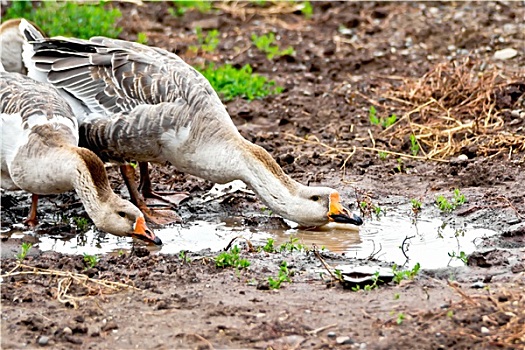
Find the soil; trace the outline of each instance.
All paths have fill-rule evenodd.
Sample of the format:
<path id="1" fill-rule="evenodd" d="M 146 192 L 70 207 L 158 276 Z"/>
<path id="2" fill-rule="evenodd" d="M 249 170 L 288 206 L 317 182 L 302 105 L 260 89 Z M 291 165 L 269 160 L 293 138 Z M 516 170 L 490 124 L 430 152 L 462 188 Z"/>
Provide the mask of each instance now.
<path id="1" fill-rule="evenodd" d="M 308 20 L 294 4 L 218 3 L 212 14 L 189 10 L 180 18 L 167 13 L 171 3 L 112 3 L 123 11 L 121 39 L 136 40 L 139 32 L 147 33 L 148 44 L 172 50 L 191 64 L 201 64 L 205 60 L 242 66 L 250 63 L 255 73 L 269 77 L 285 88 L 281 94 L 254 101 L 236 99 L 225 104 L 242 135 L 268 150 L 291 177 L 304 183 L 336 187 L 347 201 L 395 205 L 416 197 L 431 209 L 435 196 L 459 187 L 469 203 L 446 216 L 450 219 L 480 224 L 497 230 L 500 234 L 482 242 L 463 267 L 421 271 L 415 279 L 383 284 L 370 291 L 354 291 L 331 279 L 321 262 L 331 265 L 378 264 L 373 260 L 363 261 L 324 251 L 318 257 L 312 250 L 276 253 L 256 252 L 242 244 L 241 256 L 251 262 L 249 269 L 217 268 L 213 259 L 219 252 L 204 251 L 177 255 L 152 253 L 141 247 L 120 256 L 102 256 L 94 267 L 89 267 L 82 257 L 32 249 L 21 265 L 12 257 L 23 241 L 36 242 L 37 237 L 10 238 L 10 228 L 28 215 L 30 195 L 2 191 L 1 349 L 45 348 L 62 349 L 107 349 L 246 348 L 279 349 L 321 348 L 374 349 L 525 349 L 525 145 L 494 147 L 491 151 L 474 141 L 440 161 L 395 156 L 379 157 L 375 147 L 410 155 L 408 134 L 392 141 L 383 136 L 382 127 L 369 123 L 369 107 L 375 105 L 378 115 L 407 112 L 398 101 L 387 98 L 385 91 L 402 90 L 406 81 L 419 78 L 443 62 L 459 62 L 467 58 L 492 70 L 505 70 L 507 76 L 522 77 L 492 94 L 504 122 L 497 132 L 502 135 L 523 135 L 525 126 L 525 93 L 524 8 L 522 2 L 462 2 L 386 3 L 312 2 L 313 16 Z M 37 233 L 73 237 L 76 227 L 50 224 L 53 215 L 87 216 L 73 193 L 43 199 L 40 210 L 44 222 Z M 203 196 L 214 184 L 179 172 L 168 165 L 155 165 L 152 175 L 156 188 L 188 191 L 194 199 Z M 204 217 L 217 212 L 240 214 L 253 224 L 260 224 L 260 201 L 239 191 L 227 199 L 210 204 Z M 295 53 L 271 59 L 251 45 L 250 33 L 262 33 L 274 31 L 281 47 L 293 46 Z M 220 30 L 220 43 L 215 53 L 193 53 L 188 47 L 197 43 L 194 27 Z M 268 290 L 268 276 L 277 277 L 281 261 L 286 261 L 293 282 L 283 282 L 280 289 Z M 182 218 L 189 221 L 204 211 L 191 200 L 178 208 Z M 494 52 L 507 48 L 519 50 L 516 57 L 504 60 L 494 59 Z M 109 173 L 116 192 L 127 195 L 115 167 Z M 340 149 L 356 146 L 356 153 L 328 152 L 323 144 Z M 304 142 L 312 134 L 319 142 Z"/>

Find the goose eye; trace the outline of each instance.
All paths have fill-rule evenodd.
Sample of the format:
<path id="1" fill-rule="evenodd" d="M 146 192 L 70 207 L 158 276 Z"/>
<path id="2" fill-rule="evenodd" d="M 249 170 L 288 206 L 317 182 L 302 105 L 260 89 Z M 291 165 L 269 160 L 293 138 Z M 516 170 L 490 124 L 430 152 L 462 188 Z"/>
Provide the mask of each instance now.
<path id="1" fill-rule="evenodd" d="M 125 218 L 124 217 L 126 216 L 125 212 L 121 211 L 120 210 L 117 214 L 121 217 Z"/>
<path id="2" fill-rule="evenodd" d="M 310 198 L 312 201 L 317 201 L 321 198 L 319 196 L 315 195 Z"/>

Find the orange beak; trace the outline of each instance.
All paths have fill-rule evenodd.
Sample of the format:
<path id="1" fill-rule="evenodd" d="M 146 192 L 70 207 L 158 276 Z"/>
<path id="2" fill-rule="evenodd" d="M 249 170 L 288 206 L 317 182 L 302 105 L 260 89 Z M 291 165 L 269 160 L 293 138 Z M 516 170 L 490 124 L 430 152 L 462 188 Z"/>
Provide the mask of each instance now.
<path id="1" fill-rule="evenodd" d="M 162 241 L 157 237 L 155 235 L 152 230 L 150 230 L 146 224 L 145 219 L 142 217 L 138 217 L 135 222 L 134 226 L 134 230 L 132 234 L 132 236 L 145 241 L 154 243 L 156 245 L 162 245 Z"/>
<path id="2" fill-rule="evenodd" d="M 329 208 L 328 217 L 329 221 L 340 223 L 348 223 L 359 226 L 363 224 L 363 220 L 358 216 L 354 214 L 350 213 L 350 211 L 341 205 L 340 200 L 339 194 L 337 192 L 333 192 L 330 196 Z"/>

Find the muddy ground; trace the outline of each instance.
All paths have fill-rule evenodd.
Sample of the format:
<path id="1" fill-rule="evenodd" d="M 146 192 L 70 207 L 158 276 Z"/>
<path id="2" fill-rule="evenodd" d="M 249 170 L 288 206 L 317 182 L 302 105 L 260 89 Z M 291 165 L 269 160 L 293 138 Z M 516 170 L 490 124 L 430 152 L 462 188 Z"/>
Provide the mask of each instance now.
<path id="1" fill-rule="evenodd" d="M 405 79 L 418 79 L 441 63 L 460 62 L 467 57 L 488 72 L 505 69 L 505 77 L 523 77 L 525 63 L 523 19 L 525 14 L 522 2 L 480 3 L 344 3 L 314 2 L 311 20 L 290 5 L 220 4 L 212 14 L 189 11 L 177 18 L 168 15 L 170 3 L 116 4 L 123 12 L 121 39 L 135 40 L 139 31 L 147 34 L 150 44 L 172 50 L 194 65 L 204 60 L 250 66 L 286 88 L 282 94 L 250 102 L 239 98 L 225 104 L 243 136 L 266 148 L 292 177 L 305 183 L 329 185 L 338 189 L 355 211 L 364 198 L 377 205 L 396 205 L 411 198 L 421 198 L 424 210 L 498 230 L 499 235 L 481 243 L 465 267 L 420 272 L 414 280 L 384 285 L 370 291 L 355 292 L 332 282 L 313 251 L 275 253 L 251 252 L 244 245 L 241 255 L 252 263 L 249 269 L 217 268 L 212 258 L 219 253 L 207 251 L 176 256 L 149 252 L 143 248 L 118 256 L 104 256 L 92 269 L 79 257 L 33 249 L 20 267 L 12 256 L 24 241 L 36 241 L 30 234 L 21 240 L 9 238 L 9 226 L 22 222 L 29 209 L 29 195 L 2 192 L 2 219 L 1 348 L 105 349 L 246 348 L 279 349 L 328 348 L 369 349 L 525 349 L 525 184 L 523 143 L 490 147 L 472 142 L 438 161 L 417 159 L 390 154 L 386 159 L 364 147 L 384 149 L 410 155 L 408 135 L 392 139 L 385 137 L 380 126 L 371 125 L 368 110 L 373 103 L 379 115 L 406 114 L 403 104 L 388 98 L 388 91 L 403 91 Z M 264 225 L 259 216 L 262 205 L 256 198 L 238 193 L 204 207 L 190 200 L 178 210 L 185 220 L 220 213 L 242 215 L 250 223 Z M 517 80 L 492 94 L 503 122 L 496 134 L 523 135 L 525 126 L 524 81 Z M 86 215 L 74 195 L 66 194 L 42 200 L 43 224 L 39 232 L 74 236 L 75 228 L 70 225 L 54 225 L 53 215 L 79 216 Z M 199 199 L 213 184 L 181 173 L 169 166 L 156 165 L 153 178 L 158 189 L 182 189 Z M 270 60 L 250 44 L 250 34 L 275 31 L 282 47 L 293 46 L 295 54 Z M 217 52 L 198 56 L 187 49 L 197 41 L 193 28 L 219 29 L 221 36 Z M 465 206 L 449 215 L 439 214 L 433 204 L 436 194 L 449 193 L 459 187 L 469 200 Z M 287 261 L 292 283 L 284 282 L 279 290 L 267 290 L 267 277 L 277 277 L 280 261 Z M 374 264 L 323 251 L 321 258 L 328 264 Z M 320 142 L 309 143 L 290 137 L 312 135 L 327 146 L 342 148 L 356 146 L 356 153 L 330 152 Z M 518 49 L 517 56 L 503 60 L 494 58 L 495 51 L 507 48 Z M 116 170 L 109 170 L 115 190 L 127 196 Z M 104 287 L 96 282 L 114 283 Z"/>

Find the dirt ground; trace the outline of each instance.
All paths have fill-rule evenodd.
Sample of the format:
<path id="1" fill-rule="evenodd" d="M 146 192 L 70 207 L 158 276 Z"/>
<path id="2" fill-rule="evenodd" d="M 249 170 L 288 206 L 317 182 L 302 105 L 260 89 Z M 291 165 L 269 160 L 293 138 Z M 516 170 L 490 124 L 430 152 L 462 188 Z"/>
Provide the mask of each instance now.
<path id="1" fill-rule="evenodd" d="M 253 264 L 246 270 L 216 268 L 213 258 L 218 252 L 203 251 L 182 256 L 152 253 L 142 248 L 120 256 L 105 256 L 91 269 L 80 257 L 33 249 L 21 266 L 12 256 L 19 250 L 21 239 L 9 238 L 9 227 L 22 221 L 29 209 L 28 195 L 2 192 L 1 349 L 184 349 L 239 348 L 274 349 L 525 349 L 525 120 L 525 51 L 524 8 L 522 2 L 432 2 L 388 3 L 312 2 L 313 16 L 308 20 L 294 4 L 217 3 L 213 14 L 190 11 L 178 19 L 169 15 L 167 2 L 143 4 L 113 3 L 123 11 L 121 39 L 136 40 L 138 32 L 146 32 L 150 44 L 171 50 L 195 66 L 205 60 L 242 66 L 249 63 L 256 73 L 269 77 L 285 88 L 282 94 L 250 102 L 239 98 L 226 104 L 233 120 L 245 137 L 267 149 L 290 176 L 304 183 L 328 185 L 338 189 L 354 211 L 363 199 L 379 205 L 420 197 L 424 208 L 432 208 L 435 196 L 459 187 L 469 202 L 448 217 L 469 222 L 479 219 L 501 234 L 483 242 L 469 258 L 467 266 L 420 272 L 414 280 L 386 284 L 370 291 L 352 291 L 331 280 L 313 251 L 275 253 L 251 252 L 244 246 L 241 255 Z M 187 221 L 206 210 L 240 214 L 256 225 L 262 204 L 255 198 L 238 193 L 207 208 L 192 206 L 192 200 L 180 207 L 180 215 Z M 213 184 L 175 171 L 170 165 L 157 165 L 152 174 L 157 189 L 188 190 L 195 199 L 203 195 Z M 281 47 L 293 46 L 295 54 L 269 60 L 250 43 L 251 32 L 260 34 L 274 31 Z M 67 215 L 86 215 L 72 193 L 43 200 L 41 211 L 49 216 L 58 209 Z M 188 48 L 197 42 L 194 27 L 220 30 L 220 43 L 216 52 L 195 55 Z M 267 290 L 267 277 L 277 275 L 281 261 L 286 261 L 293 281 L 276 290 Z M 378 116 L 398 115 L 399 122 L 389 129 L 370 124 L 369 109 L 374 104 Z M 345 256 L 324 252 L 321 257 L 328 265 L 364 263 Z M 75 235 L 73 226 L 42 226 L 40 231 Z M 108 169 L 115 189 L 127 195 L 116 170 Z M 517 49 L 517 56 L 500 60 L 495 53 L 506 48 Z M 408 130 L 419 136 L 420 152 L 414 156 Z M 435 117 L 439 111 L 448 111 L 448 119 Z M 31 235 L 21 241 L 34 240 Z"/>

